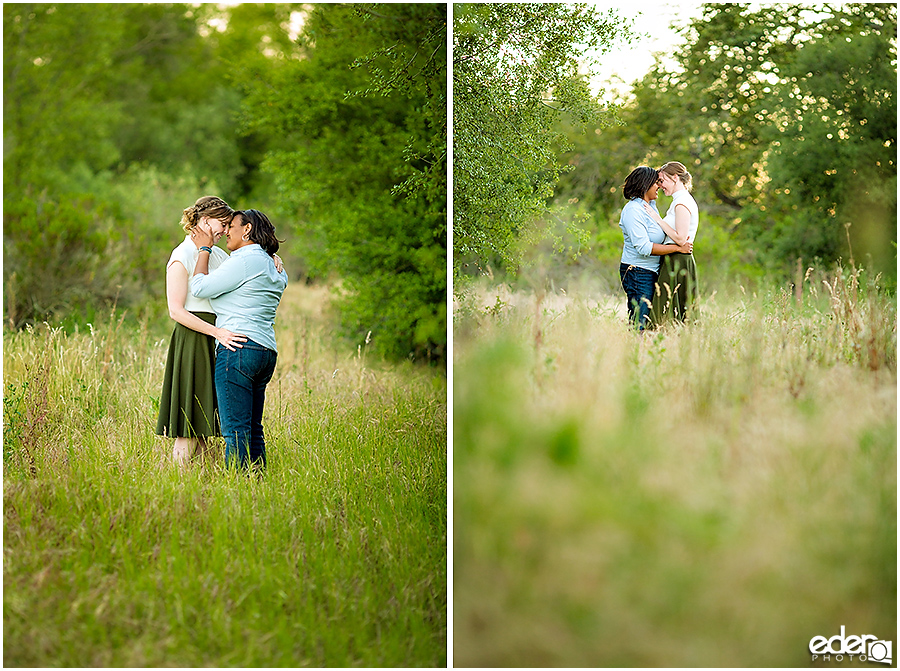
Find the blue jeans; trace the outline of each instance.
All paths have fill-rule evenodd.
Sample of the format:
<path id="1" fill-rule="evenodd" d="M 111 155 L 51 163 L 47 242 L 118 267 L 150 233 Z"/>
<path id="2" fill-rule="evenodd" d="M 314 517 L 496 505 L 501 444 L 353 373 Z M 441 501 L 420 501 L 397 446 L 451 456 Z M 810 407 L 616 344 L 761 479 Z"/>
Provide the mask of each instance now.
<path id="1" fill-rule="evenodd" d="M 651 307 L 655 284 L 658 274 L 652 271 L 632 265 L 621 263 L 620 268 L 621 283 L 626 294 L 628 313 L 630 321 L 636 325 L 637 329 L 641 331 L 648 326 L 648 317 Z"/>
<path id="2" fill-rule="evenodd" d="M 266 467 L 266 458 L 262 419 L 266 386 L 273 375 L 277 357 L 276 352 L 248 339 L 239 350 L 231 351 L 218 344 L 216 355 L 215 383 L 222 433 L 226 442 L 226 467 L 233 467 L 236 460 L 243 469 L 252 463 Z"/>

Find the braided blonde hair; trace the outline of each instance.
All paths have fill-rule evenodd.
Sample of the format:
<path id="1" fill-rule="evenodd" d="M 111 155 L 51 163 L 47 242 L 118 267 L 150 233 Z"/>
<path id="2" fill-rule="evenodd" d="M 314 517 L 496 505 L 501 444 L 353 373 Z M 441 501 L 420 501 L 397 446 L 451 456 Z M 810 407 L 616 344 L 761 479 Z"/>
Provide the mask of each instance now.
<path id="1" fill-rule="evenodd" d="M 234 214 L 234 210 L 221 198 L 214 196 L 205 196 L 198 199 L 195 204 L 183 210 L 182 218 L 180 222 L 184 231 L 188 233 L 196 227 L 203 216 L 220 220 L 224 223 L 229 223 Z"/>
<path id="2" fill-rule="evenodd" d="M 693 187 L 692 181 L 692 177 L 685 166 L 681 163 L 676 161 L 670 161 L 663 165 L 659 170 L 660 173 L 664 172 L 667 174 L 680 180 L 689 193 Z"/>

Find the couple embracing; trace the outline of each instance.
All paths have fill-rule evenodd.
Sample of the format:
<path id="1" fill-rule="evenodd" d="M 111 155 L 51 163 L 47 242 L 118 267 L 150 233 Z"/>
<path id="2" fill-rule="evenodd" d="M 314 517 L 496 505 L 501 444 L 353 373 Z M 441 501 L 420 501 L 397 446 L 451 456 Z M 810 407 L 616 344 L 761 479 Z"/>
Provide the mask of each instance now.
<path id="1" fill-rule="evenodd" d="M 173 457 L 184 466 L 198 451 L 210 456 L 209 438 L 223 434 L 226 444 L 226 466 L 267 465 L 262 420 L 266 386 L 273 375 L 277 357 L 274 329 L 275 313 L 289 279 L 276 252 L 280 246 L 273 225 L 264 214 L 256 210 L 233 211 L 220 197 L 204 196 L 183 212 L 181 223 L 186 235 L 184 240 L 172 253 L 167 264 L 166 289 L 169 314 L 176 323 L 169 347 L 156 434 L 175 438 Z M 230 255 L 214 244 L 225 234 Z"/>
<path id="2" fill-rule="evenodd" d="M 691 193 L 692 177 L 683 164 L 672 160 L 657 170 L 646 166 L 635 168 L 628 176 L 623 187 L 623 195 L 629 201 L 622 210 L 619 224 L 625 238 L 620 266 L 621 283 L 626 295 L 629 318 L 639 331 L 657 327 L 669 320 L 685 321 L 696 319 L 697 272 L 692 251 L 699 223 L 699 210 Z M 656 202 L 659 189 L 673 198 L 665 218 L 660 217 Z"/>

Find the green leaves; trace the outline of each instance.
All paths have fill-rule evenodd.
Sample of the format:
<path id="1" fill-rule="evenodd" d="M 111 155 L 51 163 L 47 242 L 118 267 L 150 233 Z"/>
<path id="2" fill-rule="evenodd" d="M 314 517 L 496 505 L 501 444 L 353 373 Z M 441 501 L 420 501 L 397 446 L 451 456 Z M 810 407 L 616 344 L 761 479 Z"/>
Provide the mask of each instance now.
<path id="1" fill-rule="evenodd" d="M 454 6 L 454 269 L 457 280 L 465 263 L 472 262 L 483 268 L 496 258 L 513 271 L 522 263 L 522 251 L 515 246 L 527 234 L 535 238 L 536 219 L 546 212 L 546 205 L 564 168 L 558 161 L 558 143 L 564 139 L 553 127 L 562 116 L 569 116 L 581 123 L 605 121 L 611 114 L 592 97 L 579 71 L 579 57 L 589 50 L 607 48 L 617 35 L 628 36 L 622 22 L 581 4 L 536 3 L 464 4 Z"/>
<path id="2" fill-rule="evenodd" d="M 896 208 L 896 48 L 891 39 L 896 33 L 896 7 L 891 4 L 850 4 L 839 7 L 787 5 L 706 4 L 701 15 L 681 32 L 687 43 L 677 49 L 675 67 L 659 63 L 633 87 L 633 100 L 624 102 L 621 114 L 624 126 L 581 136 L 576 127 L 559 126 L 576 148 L 566 159 L 577 168 L 562 178 L 557 202 L 574 201 L 613 222 L 622 201 L 617 187 L 629 170 L 640 163 L 657 166 L 668 160 L 680 160 L 692 172 L 696 196 L 708 219 L 725 216 L 732 234 L 730 244 L 740 250 L 748 264 L 788 276 L 798 257 L 828 263 L 853 252 L 857 260 L 893 276 L 896 271 L 894 212 Z M 846 223 L 850 225 L 851 250 L 846 243 Z"/>
<path id="3" fill-rule="evenodd" d="M 443 363 L 446 340 L 446 5 L 413 3 L 381 5 L 316 5 L 304 18 L 306 57 L 269 69 L 257 80 L 243 82 L 247 92 L 242 113 L 245 129 L 277 140 L 263 167 L 275 177 L 281 214 L 287 221 L 299 221 L 288 242 L 295 254 L 304 260 L 311 276 L 341 278 L 342 288 L 336 303 L 343 332 L 355 346 L 372 331 L 372 347 L 385 356 Z"/>
<path id="4" fill-rule="evenodd" d="M 446 335 L 446 34 L 446 4 L 242 4 L 230 6 L 142 3 L 121 5 L 4 5 L 5 303 L 14 323 L 66 317 L 66 312 L 120 297 L 119 306 L 147 303 L 148 294 L 161 301 L 159 264 L 180 236 L 177 223 L 182 208 L 204 193 L 219 193 L 235 206 L 254 206 L 272 213 L 290 253 L 289 265 L 350 288 L 341 319 L 354 346 L 369 330 L 379 334 L 378 347 L 392 357 L 442 361 Z"/>

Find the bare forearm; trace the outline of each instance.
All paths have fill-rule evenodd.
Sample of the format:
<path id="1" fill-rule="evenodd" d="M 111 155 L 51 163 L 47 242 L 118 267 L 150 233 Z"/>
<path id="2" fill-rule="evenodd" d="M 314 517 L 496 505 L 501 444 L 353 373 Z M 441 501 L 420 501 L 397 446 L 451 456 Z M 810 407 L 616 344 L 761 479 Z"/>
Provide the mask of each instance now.
<path id="1" fill-rule="evenodd" d="M 169 310 L 170 317 L 175 321 L 180 324 L 195 331 L 214 337 L 216 337 L 217 328 L 183 308 L 174 307 Z"/>
<path id="2" fill-rule="evenodd" d="M 209 272 L 209 263 L 210 253 L 201 249 L 196 262 L 195 267 L 194 276 L 199 275 L 207 275 Z"/>
<path id="3" fill-rule="evenodd" d="M 669 238 L 674 241 L 676 245 L 684 245 L 687 240 L 687 232 L 680 233 L 675 229 L 669 226 L 664 220 L 661 219 L 657 222 Z"/>
<path id="4" fill-rule="evenodd" d="M 669 244 L 669 245 L 653 243 L 652 255 L 661 256 L 677 253 L 691 253 L 690 250 L 683 245 L 675 245 Z"/>

